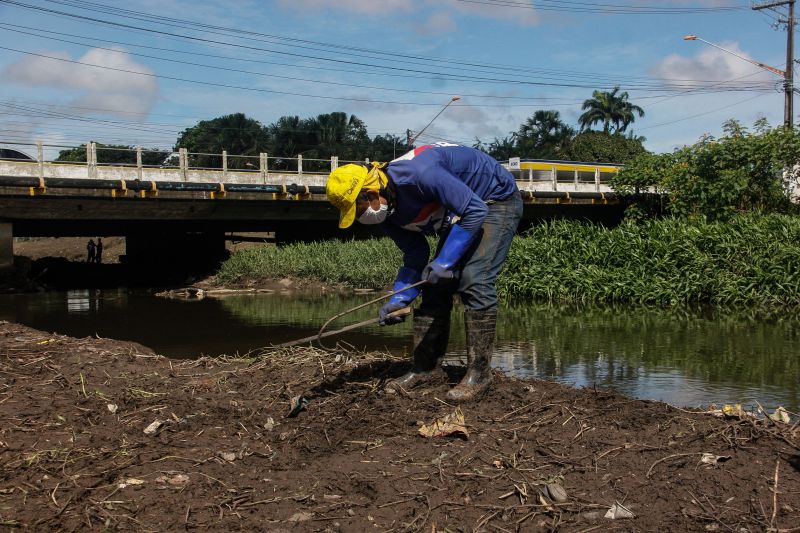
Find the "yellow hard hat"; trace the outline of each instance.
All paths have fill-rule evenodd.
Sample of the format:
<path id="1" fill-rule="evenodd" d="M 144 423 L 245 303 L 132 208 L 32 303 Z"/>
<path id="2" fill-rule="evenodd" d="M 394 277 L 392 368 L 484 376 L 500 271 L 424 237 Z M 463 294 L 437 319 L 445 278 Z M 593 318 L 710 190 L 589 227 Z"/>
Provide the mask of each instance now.
<path id="1" fill-rule="evenodd" d="M 326 186 L 326 192 L 328 199 L 340 212 L 339 227 L 343 229 L 351 226 L 354 222 L 356 209 L 356 200 L 368 176 L 368 170 L 362 166 L 354 164 L 347 164 L 337 168 L 330 173 Z"/>

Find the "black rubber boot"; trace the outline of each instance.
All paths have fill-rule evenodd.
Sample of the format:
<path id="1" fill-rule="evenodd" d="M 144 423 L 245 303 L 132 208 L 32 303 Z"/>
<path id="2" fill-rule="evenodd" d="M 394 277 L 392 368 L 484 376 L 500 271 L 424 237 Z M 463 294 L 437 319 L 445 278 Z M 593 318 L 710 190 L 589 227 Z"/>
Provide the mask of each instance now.
<path id="1" fill-rule="evenodd" d="M 478 399 L 486 393 L 491 381 L 491 361 L 494 348 L 497 310 L 477 311 L 466 309 L 465 314 L 465 323 L 468 365 L 466 374 L 457 386 L 450 390 L 447 395 L 449 400 L 457 402 L 465 402 Z"/>
<path id="2" fill-rule="evenodd" d="M 413 319 L 413 338 L 412 369 L 402 376 L 388 382 L 384 390 L 389 393 L 396 393 L 400 389 L 407 391 L 425 384 L 429 384 L 446 377 L 441 369 L 441 362 L 446 352 L 449 339 L 450 323 L 449 314 L 445 316 L 431 316 L 415 311 Z"/>

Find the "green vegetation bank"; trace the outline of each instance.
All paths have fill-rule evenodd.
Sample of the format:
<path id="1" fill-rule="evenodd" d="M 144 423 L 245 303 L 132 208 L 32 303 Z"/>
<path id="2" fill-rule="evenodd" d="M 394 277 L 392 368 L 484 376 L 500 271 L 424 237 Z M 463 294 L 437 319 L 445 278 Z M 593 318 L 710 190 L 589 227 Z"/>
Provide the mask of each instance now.
<path id="1" fill-rule="evenodd" d="M 630 221 L 611 229 L 588 223 L 558 221 L 534 227 L 514 240 L 505 268 L 498 281 L 499 291 L 506 296 L 552 302 L 625 303 L 652 305 L 673 305 L 703 303 L 715 305 L 751 305 L 769 307 L 798 306 L 800 300 L 800 217 L 780 214 L 758 215 L 736 215 L 726 222 L 695 219 L 661 219 L 637 223 Z M 281 277 L 296 277 L 355 287 L 389 288 L 401 261 L 401 253 L 388 238 L 364 241 L 340 242 L 335 241 L 262 247 L 236 253 L 223 264 L 218 276 L 219 282 L 227 284 Z"/>

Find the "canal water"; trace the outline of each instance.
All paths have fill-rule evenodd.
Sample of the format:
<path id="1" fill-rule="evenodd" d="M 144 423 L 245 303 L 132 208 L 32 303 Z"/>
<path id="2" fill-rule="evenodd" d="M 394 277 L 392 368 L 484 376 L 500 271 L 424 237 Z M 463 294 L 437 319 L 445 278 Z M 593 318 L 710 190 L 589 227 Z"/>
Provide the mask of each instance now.
<path id="1" fill-rule="evenodd" d="M 662 400 L 677 406 L 703 406 L 728 403 L 760 404 L 769 409 L 781 405 L 793 412 L 800 410 L 800 318 L 762 319 L 736 313 L 703 310 L 680 312 L 658 310 L 558 307 L 525 303 L 502 305 L 498 322 L 498 343 L 492 364 L 517 376 L 550 379 L 581 387 L 610 388 L 637 398 Z M 166 299 L 146 291 L 116 290 L 83 290 L 0 296 L 0 319 L 14 321 L 36 328 L 77 337 L 94 336 L 136 341 L 166 356 L 189 359 L 198 355 L 245 354 L 258 348 L 312 335 L 327 318 L 376 295 L 296 294 L 248 294 L 198 300 Z M 411 335 L 410 323 L 389 327 L 368 327 L 338 337 L 356 347 L 407 353 Z M 449 357 L 464 357 L 462 314 L 458 308 L 453 320 Z M 375 310 L 366 310 L 349 316 L 332 328 L 372 317 Z"/>

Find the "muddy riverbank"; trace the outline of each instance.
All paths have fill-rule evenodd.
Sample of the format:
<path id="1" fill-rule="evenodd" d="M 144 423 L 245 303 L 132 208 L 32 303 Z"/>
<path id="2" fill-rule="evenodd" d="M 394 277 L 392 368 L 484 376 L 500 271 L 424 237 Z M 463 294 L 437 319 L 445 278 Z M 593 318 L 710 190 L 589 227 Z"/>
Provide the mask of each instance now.
<path id="1" fill-rule="evenodd" d="M 800 437 L 795 426 L 745 417 L 723 418 L 593 389 L 575 389 L 545 381 L 523 381 L 496 374 L 494 390 L 480 403 L 462 406 L 464 425 L 456 436 L 424 438 L 419 429 L 456 409 L 445 402 L 446 381 L 424 393 L 395 397 L 383 395 L 383 381 L 404 371 L 405 363 L 381 353 L 327 353 L 304 349 L 276 352 L 259 361 L 207 359 L 180 362 L 161 357 L 139 345 L 105 339 L 63 337 L 5 322 L 0 327 L 0 523 L 11 528 L 64 529 L 336 531 L 611 530 L 638 531 L 789 531 L 800 523 Z M 309 402 L 293 417 L 287 417 L 298 394 Z M 459 368 L 449 368 L 449 380 L 458 379 Z"/>

